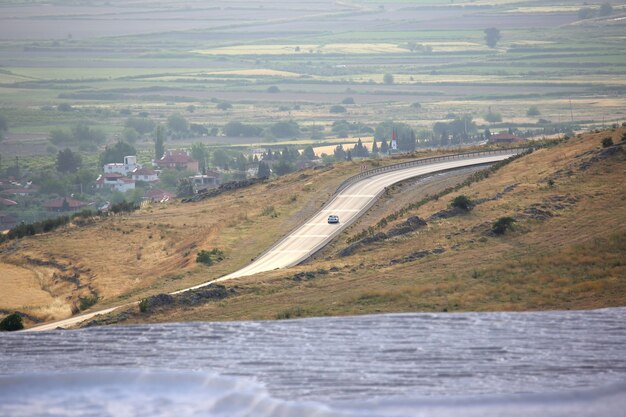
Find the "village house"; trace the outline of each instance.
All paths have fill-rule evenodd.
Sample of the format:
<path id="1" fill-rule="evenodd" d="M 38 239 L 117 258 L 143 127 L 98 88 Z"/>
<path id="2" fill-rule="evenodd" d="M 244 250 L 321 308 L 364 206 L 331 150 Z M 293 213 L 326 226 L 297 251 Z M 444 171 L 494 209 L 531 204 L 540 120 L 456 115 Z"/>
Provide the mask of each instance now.
<path id="1" fill-rule="evenodd" d="M 195 173 L 199 172 L 199 163 L 195 160 L 190 157 L 188 153 L 184 150 L 168 150 L 163 156 L 157 163 L 160 169 L 185 170 Z"/>
<path id="2" fill-rule="evenodd" d="M 158 177 L 158 173 L 154 170 L 144 167 L 134 170 L 131 177 L 135 181 L 151 182 L 155 182 L 159 180 Z"/>
<path id="3" fill-rule="evenodd" d="M 0 193 L 6 195 L 27 196 L 35 194 L 39 191 L 39 187 L 35 185 L 30 181 L 23 185 L 19 182 L 13 179 L 0 179 Z"/>
<path id="4" fill-rule="evenodd" d="M 79 210 L 83 208 L 88 206 L 90 204 L 68 197 L 60 197 L 44 202 L 43 206 L 47 211 L 54 212 L 66 212 Z"/>
<path id="5" fill-rule="evenodd" d="M 27 196 L 35 194 L 38 192 L 38 188 L 14 188 L 2 190 L 1 192 L 6 195 L 25 196 Z"/>
<path id="6" fill-rule="evenodd" d="M 103 165 L 103 170 L 105 174 L 117 173 L 122 175 L 127 176 L 134 171 L 143 167 L 139 164 L 137 162 L 136 156 L 124 156 L 124 163 L 111 163 Z"/>
<path id="7" fill-rule="evenodd" d="M 97 178 L 96 183 L 96 188 L 103 190 L 116 190 L 122 192 L 124 192 L 135 189 L 135 180 L 127 177 L 123 175 L 116 172 L 108 173 L 102 174 Z"/>
<path id="8" fill-rule="evenodd" d="M 205 174 L 197 175 L 190 177 L 195 190 L 197 191 L 210 188 L 217 188 L 219 185 L 219 180 L 220 176 L 219 172 L 208 170 Z"/>
<path id="9" fill-rule="evenodd" d="M 267 148 L 253 148 L 251 151 L 251 153 L 253 157 L 256 156 L 259 160 L 262 159 L 263 155 L 266 154 L 267 154 L 268 150 Z"/>

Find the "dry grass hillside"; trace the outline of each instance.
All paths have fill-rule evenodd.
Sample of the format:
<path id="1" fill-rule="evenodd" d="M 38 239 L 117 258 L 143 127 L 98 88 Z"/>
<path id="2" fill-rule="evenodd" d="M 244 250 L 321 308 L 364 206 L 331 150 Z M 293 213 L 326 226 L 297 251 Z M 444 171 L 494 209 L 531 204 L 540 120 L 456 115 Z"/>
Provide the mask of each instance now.
<path id="1" fill-rule="evenodd" d="M 84 310 L 94 310 L 138 300 L 151 295 L 173 291 L 211 280 L 242 267 L 317 210 L 330 196 L 343 179 L 359 171 L 360 163 L 343 163 L 334 167 L 300 172 L 247 188 L 228 192 L 216 197 L 195 203 L 174 202 L 166 205 L 154 204 L 131 214 L 116 215 L 105 219 L 75 220 L 74 224 L 53 232 L 8 242 L 0 246 L 0 315 L 15 311 L 23 312 L 28 324 L 65 318 Z M 214 248 L 222 250 L 226 256 L 225 260 L 209 267 L 195 262 L 199 250 L 210 250 Z M 398 161 L 386 160 L 381 163 L 392 163 Z"/>
<path id="2" fill-rule="evenodd" d="M 161 306 L 141 314 L 135 306 L 121 315 L 115 314 L 103 322 L 265 319 L 386 312 L 584 309 L 626 305 L 626 155 L 622 144 L 602 149 L 601 140 L 609 135 L 618 144 L 626 128 L 605 132 L 585 134 L 515 160 L 480 181 L 406 212 L 383 227 L 377 227 L 381 218 L 424 198 L 424 192 L 409 184 L 392 190 L 361 222 L 354 225 L 313 261 L 289 270 L 274 271 L 225 283 L 230 292 L 226 298 L 192 305 L 177 303 Z M 389 231 L 415 215 L 428 223 L 409 233 L 361 245 L 351 256 L 340 256 L 353 236 L 368 228 L 375 234 Z M 471 212 L 456 214 L 449 209 L 450 203 L 457 195 L 465 195 L 477 203 Z M 492 224 L 502 216 L 516 219 L 513 229 L 500 236 L 492 232 Z"/>
<path id="3" fill-rule="evenodd" d="M 355 166 L 347 164 L 330 170 L 310 170 L 244 189 L 236 190 L 196 203 L 175 202 L 167 205 L 151 205 L 136 212 L 73 225 L 50 233 L 8 242 L 0 247 L 0 267 L 3 277 L 0 281 L 0 310 L 9 311 L 18 310 L 34 320 L 53 320 L 69 316 L 97 301 L 96 309 L 119 304 L 157 293 L 177 290 L 218 277 L 243 266 L 319 207 L 328 197 L 342 179 L 354 173 Z M 218 248 L 226 253 L 226 260 L 209 267 L 195 263 L 198 251 Z"/>
<path id="4" fill-rule="evenodd" d="M 470 185 L 436 199 L 429 198 L 477 173 L 471 169 L 436 180 L 410 181 L 392 187 L 369 212 L 308 263 L 291 269 L 273 271 L 224 283 L 228 291 L 220 299 L 196 297 L 181 303 L 169 302 L 140 313 L 137 305 L 112 313 L 103 323 L 124 323 L 156 321 L 265 319 L 383 312 L 554 309 L 607 307 L 626 304 L 625 266 L 626 240 L 626 158 L 622 145 L 602 149 L 601 140 L 610 134 L 618 144 L 626 128 L 607 132 L 585 134 L 518 159 Z M 0 311 L 18 311 L 25 313 L 29 323 L 65 318 L 83 309 L 99 309 L 181 289 L 222 276 L 243 266 L 320 207 L 344 178 L 355 173 L 360 165 L 346 163 L 329 170 L 309 170 L 198 202 L 150 206 L 137 212 L 70 226 L 57 232 L 12 241 L 0 246 L 0 266 L 6 279 L 0 280 Z M 198 250 L 223 249 L 227 259 L 209 267 L 195 263 Z M 471 212 L 458 214 L 448 210 L 451 200 L 462 193 L 477 203 Z M 507 216 L 515 218 L 514 229 L 497 236 L 491 230 L 494 220 Z M 405 233 L 395 233 L 417 216 L 427 224 Z M 348 255 L 345 249 L 363 237 L 367 237 Z M 385 239 L 367 238 L 385 233 Z"/>

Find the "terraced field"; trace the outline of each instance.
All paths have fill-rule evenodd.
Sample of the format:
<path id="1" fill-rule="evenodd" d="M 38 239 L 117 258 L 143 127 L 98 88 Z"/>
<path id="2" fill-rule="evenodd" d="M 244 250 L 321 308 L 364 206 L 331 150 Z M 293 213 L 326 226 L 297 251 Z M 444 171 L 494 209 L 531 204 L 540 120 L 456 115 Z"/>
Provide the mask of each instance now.
<path id="1" fill-rule="evenodd" d="M 594 125 L 626 118 L 626 49 L 624 41 L 625 5 L 614 5 L 611 15 L 581 20 L 578 14 L 580 6 L 567 1 L 454 1 L 322 1 L 228 2 L 174 1 L 165 5 L 148 1 L 99 3 L 94 0 L 76 4 L 65 3 L 43 6 L 36 2 L 4 4 L 0 8 L 0 112 L 27 111 L 45 113 L 41 108 L 67 102 L 77 108 L 114 110 L 103 119 L 111 128 L 111 141 L 125 120 L 114 112 L 121 109 L 146 112 L 158 121 L 193 104 L 196 112 L 187 115 L 192 123 L 220 126 L 233 119 L 265 124 L 292 118 L 304 126 L 346 119 L 372 124 L 391 119 L 427 129 L 450 114 L 472 113 L 478 119 L 492 107 L 502 115 L 503 122 L 492 124 L 482 121 L 484 128 L 535 127 L 539 123 Z M 11 118 L 9 137 L 0 150 L 12 155 L 12 143 L 28 139 L 11 137 L 11 133 L 43 133 L 62 124 L 52 120 L 42 126 Z M 485 44 L 483 29 L 497 27 L 502 37 L 494 49 Z M 330 114 L 328 108 L 349 96 L 355 99 L 346 114 Z M 226 113 L 214 108 L 217 101 L 231 101 L 234 107 Z M 526 119 L 526 111 L 530 105 L 537 105 L 542 115 Z M 393 84 L 384 82 L 384 74 L 393 74 Z M 74 113 L 72 123 L 84 117 Z M 294 111 L 277 111 L 282 106 Z M 409 106 L 420 102 L 419 110 Z M 599 3 L 586 6 L 599 9 Z M 267 92 L 274 85 L 278 92 Z"/>

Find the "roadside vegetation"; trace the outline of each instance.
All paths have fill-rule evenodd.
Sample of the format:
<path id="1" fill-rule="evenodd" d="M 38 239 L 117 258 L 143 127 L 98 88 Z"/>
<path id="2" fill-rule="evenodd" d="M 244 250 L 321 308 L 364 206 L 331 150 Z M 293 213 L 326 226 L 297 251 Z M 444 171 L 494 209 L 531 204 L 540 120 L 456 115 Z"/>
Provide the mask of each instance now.
<path id="1" fill-rule="evenodd" d="M 22 330 L 24 327 L 21 315 L 17 313 L 13 313 L 3 318 L 0 322 L 0 331 L 15 331 Z"/>

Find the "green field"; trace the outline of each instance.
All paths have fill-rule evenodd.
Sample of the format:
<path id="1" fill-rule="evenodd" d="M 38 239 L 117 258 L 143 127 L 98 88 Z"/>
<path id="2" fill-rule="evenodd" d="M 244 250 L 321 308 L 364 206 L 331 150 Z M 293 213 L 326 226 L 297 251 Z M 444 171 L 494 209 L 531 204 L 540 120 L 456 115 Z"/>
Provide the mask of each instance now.
<path id="1" fill-rule="evenodd" d="M 321 136 L 332 139 L 328 126 L 341 118 L 373 127 L 385 120 L 401 121 L 424 130 L 451 114 L 471 114 L 477 120 L 490 108 L 502 115 L 502 123 L 493 125 L 481 120 L 480 128 L 498 129 L 500 125 L 532 128 L 540 118 L 556 124 L 565 120 L 589 127 L 626 119 L 626 55 L 624 6 L 615 4 L 610 15 L 581 20 L 577 14 L 581 6 L 564 1 L 514 1 L 500 0 L 468 1 L 428 0 L 378 1 L 360 0 L 342 3 L 326 0 L 312 4 L 301 1 L 290 2 L 288 6 L 237 1 L 226 7 L 195 1 L 177 1 L 160 8 L 147 2 L 139 11 L 117 0 L 105 3 L 89 0 L 82 2 L 59 1 L 42 10 L 38 2 L 16 1 L 0 5 L 0 113 L 8 116 L 9 130 L 0 146 L 0 154 L 12 155 L 15 141 L 28 141 L 28 134 L 42 135 L 54 128 L 85 122 L 104 127 L 112 142 L 121 131 L 129 109 L 132 115 L 147 113 L 157 124 L 176 111 L 185 115 L 191 123 L 221 127 L 233 120 L 264 125 L 291 118 L 300 124 L 327 126 Z M 502 37 L 493 49 L 485 44 L 483 29 L 497 27 Z M 344 114 L 331 114 L 328 108 L 348 97 L 355 99 Z M 53 109 L 64 102 L 79 110 L 63 114 Z M 526 118 L 526 110 L 533 104 L 542 112 L 538 117 Z M 225 100 L 234 106 L 227 111 L 216 110 L 215 105 Z M 393 83 L 384 83 L 384 74 L 393 74 Z M 599 10 L 600 2 L 585 5 Z M 189 105 L 195 105 L 194 112 L 185 112 Z M 267 92 L 274 85 L 278 92 Z"/>

